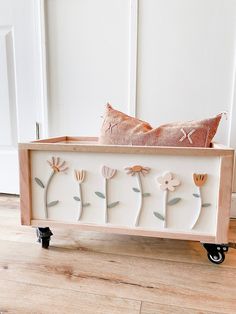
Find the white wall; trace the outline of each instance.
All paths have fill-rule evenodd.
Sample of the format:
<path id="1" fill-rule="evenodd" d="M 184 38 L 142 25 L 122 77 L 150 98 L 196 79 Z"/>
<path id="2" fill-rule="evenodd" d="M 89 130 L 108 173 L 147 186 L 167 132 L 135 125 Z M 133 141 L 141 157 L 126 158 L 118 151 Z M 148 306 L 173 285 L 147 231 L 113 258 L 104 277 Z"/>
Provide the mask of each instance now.
<path id="1" fill-rule="evenodd" d="M 137 87 L 137 99 L 136 106 L 137 116 L 150 122 L 153 126 L 170 121 L 198 119 L 209 117 L 223 111 L 229 111 L 229 120 L 223 119 L 216 140 L 226 144 L 229 137 L 234 76 L 236 29 L 236 0 L 230 0 L 90 0 L 46 0 L 46 4 L 49 102 L 50 135 L 64 134 L 79 135 L 98 135 L 104 103 L 109 101 L 121 110 L 130 113 L 132 105 L 129 100 L 130 88 Z M 134 63 L 130 62 L 137 56 L 137 77 L 133 76 L 133 82 L 129 81 L 131 71 L 135 74 Z M 133 26 L 137 17 L 133 7 L 139 5 L 137 30 Z M 135 41 L 138 37 L 138 44 L 136 50 Z"/>

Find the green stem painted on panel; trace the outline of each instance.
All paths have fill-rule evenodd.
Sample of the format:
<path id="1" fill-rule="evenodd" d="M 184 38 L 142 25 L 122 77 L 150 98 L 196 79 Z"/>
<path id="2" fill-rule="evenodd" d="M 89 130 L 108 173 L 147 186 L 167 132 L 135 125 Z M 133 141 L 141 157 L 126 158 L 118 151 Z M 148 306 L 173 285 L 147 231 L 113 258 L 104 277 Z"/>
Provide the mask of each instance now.
<path id="1" fill-rule="evenodd" d="M 167 228 L 167 210 L 168 194 L 168 190 L 167 188 L 164 192 L 163 203 L 163 212 L 164 220 L 163 222 L 164 228 Z"/>
<path id="2" fill-rule="evenodd" d="M 143 197 L 142 184 L 140 174 L 141 173 L 137 173 L 136 178 L 137 176 L 138 187 L 140 191 L 139 207 L 138 210 L 137 215 L 135 221 L 135 226 L 138 226 L 139 224 L 141 214 L 143 203 Z"/>
<path id="3" fill-rule="evenodd" d="M 107 181 L 108 181 L 105 177 L 104 186 L 104 190 L 105 200 L 104 198 L 105 206 L 104 221 L 106 223 L 108 223 L 108 206 L 107 191 Z"/>
<path id="4" fill-rule="evenodd" d="M 48 219 L 48 189 L 53 177 L 54 176 L 56 172 L 54 171 L 53 170 L 46 184 L 44 191 L 44 204 L 45 218 Z"/>
<path id="5" fill-rule="evenodd" d="M 79 204 L 78 217 L 78 221 L 81 219 L 83 211 L 83 205 L 82 190 L 82 185 L 83 184 L 79 183 L 79 197 L 80 201 Z"/>
<path id="6" fill-rule="evenodd" d="M 200 217 L 202 208 L 202 198 L 201 189 L 202 188 L 198 187 L 198 191 L 197 192 L 199 196 L 199 205 L 196 217 L 194 222 L 191 227 L 192 230 L 196 225 Z"/>

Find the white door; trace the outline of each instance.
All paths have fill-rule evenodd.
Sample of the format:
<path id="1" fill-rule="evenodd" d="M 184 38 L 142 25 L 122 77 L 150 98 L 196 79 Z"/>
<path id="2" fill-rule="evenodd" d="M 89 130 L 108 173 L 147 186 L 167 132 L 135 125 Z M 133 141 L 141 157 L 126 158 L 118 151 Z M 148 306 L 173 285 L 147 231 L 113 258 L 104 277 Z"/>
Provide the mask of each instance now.
<path id="1" fill-rule="evenodd" d="M 19 193 L 17 142 L 27 140 L 35 139 L 35 135 L 36 121 L 41 127 L 43 120 L 43 110 L 41 75 L 41 59 L 40 42 L 39 38 L 40 34 L 39 21 L 39 1 L 31 0 L 0 0 L 0 193 Z"/>

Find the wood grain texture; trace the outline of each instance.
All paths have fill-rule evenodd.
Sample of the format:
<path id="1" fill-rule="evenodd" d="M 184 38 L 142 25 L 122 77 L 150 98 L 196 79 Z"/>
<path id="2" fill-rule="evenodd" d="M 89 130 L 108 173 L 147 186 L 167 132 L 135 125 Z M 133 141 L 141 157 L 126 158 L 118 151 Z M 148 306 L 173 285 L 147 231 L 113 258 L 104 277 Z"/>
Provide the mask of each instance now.
<path id="1" fill-rule="evenodd" d="M 47 226 L 52 227 L 60 227 L 58 226 L 64 227 L 75 228 L 79 231 L 94 231 L 108 233 L 120 234 L 141 236 L 156 237 L 162 238 L 163 237 L 167 239 L 182 239 L 211 243 L 215 243 L 215 237 L 211 235 L 202 233 L 200 234 L 192 232 L 193 231 L 188 232 L 184 232 L 176 230 L 177 231 L 172 232 L 168 230 L 159 231 L 151 230 L 144 229 L 139 227 L 137 228 L 122 227 L 114 226 L 90 224 L 80 223 L 82 224 L 74 223 L 67 223 L 55 221 L 49 220 L 51 221 L 43 220 L 35 220 L 31 220 L 31 225 L 35 227 L 42 227 Z"/>
<path id="2" fill-rule="evenodd" d="M 233 169 L 234 155 L 230 155 L 221 157 L 220 180 L 219 188 L 218 205 L 218 210 L 216 238 L 216 243 L 228 243 L 228 233 L 229 227 L 230 213 L 232 194 L 232 185 Z"/>
<path id="3" fill-rule="evenodd" d="M 234 171 L 233 176 L 233 185 L 232 192 L 236 193 L 236 157 L 235 155 L 234 162 L 234 169 L 233 173 Z"/>
<path id="4" fill-rule="evenodd" d="M 141 307 L 141 311 L 140 314 L 159 314 L 157 313 L 165 314 L 215 314 L 215 312 L 211 311 L 201 311 L 189 308 L 185 308 L 180 306 L 176 306 L 166 305 L 155 303 L 143 302 Z"/>
<path id="5" fill-rule="evenodd" d="M 21 197 L 20 199 L 21 217 L 21 221 L 22 225 L 30 225 L 32 211 L 31 190 L 31 173 L 30 166 L 31 168 L 30 159 L 30 151 L 26 149 L 19 149 L 19 157 L 20 179 L 20 193 Z"/>
<path id="6" fill-rule="evenodd" d="M 34 228 L 20 225 L 20 215 L 16 197 L 13 199 L 11 208 L 11 198 L 0 197 L 0 286 L 7 288 L 0 292 L 0 310 L 7 310 L 11 313 L 41 313 L 35 310 L 40 302 L 42 313 L 49 313 L 52 308 L 56 310 L 61 308 L 61 312 L 76 313 L 139 313 L 140 304 L 142 300 L 141 314 L 171 313 L 174 308 L 173 313 L 212 313 L 235 313 L 236 301 L 236 250 L 230 250 L 226 257 L 225 263 L 219 266 L 211 264 L 207 259 L 205 251 L 200 244 L 194 242 L 119 235 L 100 234 L 93 232 L 86 232 L 80 233 L 74 229 L 56 228 L 52 230 L 54 234 L 49 250 L 43 250 L 36 241 Z M 236 236 L 236 223 L 234 219 L 231 223 L 230 239 L 235 242 Z M 12 303 L 12 294 L 17 301 Z M 80 305 L 84 312 L 77 311 Z M 28 298 L 30 294 L 31 303 Z"/>
<path id="7" fill-rule="evenodd" d="M 35 313 L 40 314 L 63 314 L 61 313 L 72 314 L 78 313 L 85 314 L 118 314 L 122 313 L 139 314 L 140 304 L 142 302 L 126 299 L 122 299 L 108 296 L 98 295 L 65 289 L 63 286 L 57 288 L 55 287 L 47 287 L 33 284 L 29 284 L 5 280 L 0 279 L 0 286 L 5 288 L 0 290 L 0 313 L 2 314 L 6 313 L 29 314 Z M 14 301 L 10 302 L 9 295 L 9 291 L 14 291 Z"/>
<path id="8" fill-rule="evenodd" d="M 226 147 L 208 148 L 204 148 L 192 147 L 194 148 L 179 147 L 143 146 L 109 145 L 100 145 L 98 142 L 94 144 L 94 137 L 62 137 L 63 139 L 69 139 L 68 143 L 64 140 L 60 142 L 57 138 L 54 143 L 49 140 L 46 139 L 29 143 L 20 143 L 19 145 L 20 149 L 42 150 L 49 151 L 59 151 L 84 152 L 107 153 L 112 153 L 121 154 L 125 153 L 130 154 L 156 154 L 160 155 L 193 156 L 216 156 L 233 155 L 234 150 Z M 74 140 L 77 143 L 73 143 Z"/>

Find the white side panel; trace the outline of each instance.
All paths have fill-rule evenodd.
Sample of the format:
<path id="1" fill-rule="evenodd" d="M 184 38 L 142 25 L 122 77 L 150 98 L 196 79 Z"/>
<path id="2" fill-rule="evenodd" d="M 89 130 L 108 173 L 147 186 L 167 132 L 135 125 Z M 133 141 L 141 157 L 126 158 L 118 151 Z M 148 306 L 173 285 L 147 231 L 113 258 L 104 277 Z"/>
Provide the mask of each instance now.
<path id="1" fill-rule="evenodd" d="M 124 111 L 128 111 L 129 95 L 129 34 L 130 0 L 101 0 L 97 1 L 91 0 L 63 0 L 59 1 L 48 0 L 45 2 L 47 33 L 48 67 L 49 101 L 49 122 L 51 135 L 97 135 L 102 121 L 101 116 L 105 103 L 110 102 Z"/>
<path id="2" fill-rule="evenodd" d="M 119 205 L 109 209 L 109 223 L 119 226 L 134 227 L 135 218 L 138 210 L 140 193 L 134 191 L 133 188 L 137 188 L 137 177 L 126 174 L 124 168 L 138 164 L 151 168 L 150 172 L 141 178 L 144 193 L 148 193 L 152 195 L 143 198 L 143 208 L 140 219 L 139 227 L 155 230 L 164 230 L 163 221 L 154 216 L 155 210 L 163 215 L 163 201 L 164 193 L 160 188 L 156 179 L 166 171 L 170 171 L 181 181 L 181 185 L 176 187 L 175 191 L 169 193 L 168 200 L 175 198 L 182 198 L 179 202 L 174 205 L 167 207 L 167 229 L 174 230 L 189 231 L 196 217 L 199 207 L 199 199 L 192 195 L 198 192 L 192 177 L 193 173 L 208 173 L 208 180 L 202 188 L 202 197 L 203 203 L 211 203 L 208 207 L 203 208 L 198 223 L 192 232 L 205 233 L 215 235 L 217 215 L 217 204 L 219 184 L 219 157 L 195 157 L 155 156 L 124 154 L 73 153 L 65 152 L 48 152 L 32 151 L 32 188 L 33 210 L 33 219 L 44 219 L 44 189 L 35 182 L 34 177 L 39 178 L 45 186 L 51 173 L 51 169 L 47 162 L 54 156 L 66 161 L 69 168 L 67 173 L 56 173 L 49 186 L 47 203 L 59 200 L 58 204 L 48 208 L 49 219 L 53 220 L 76 223 L 78 213 L 79 203 L 72 198 L 78 195 L 79 187 L 74 175 L 74 169 L 82 169 L 86 170 L 85 180 L 82 184 L 83 199 L 85 204 L 90 202 L 90 206 L 84 208 L 81 222 L 104 225 L 104 200 L 96 195 L 96 191 L 104 193 L 104 179 L 101 173 L 101 167 L 105 165 L 117 170 L 116 175 L 108 181 L 108 203 L 119 201 Z"/>
<path id="3" fill-rule="evenodd" d="M 236 1 L 232 0 L 225 1 L 217 0 L 140 0 L 139 4 L 138 69 L 138 86 L 137 109 L 138 117 L 148 121 L 154 126 L 171 121 L 200 119 L 210 117 L 222 111 L 230 112 L 232 100 L 232 93 L 235 61 L 236 55 L 235 47 L 236 39 Z M 217 141 L 227 144 L 229 120 L 223 119 L 216 137 Z"/>

